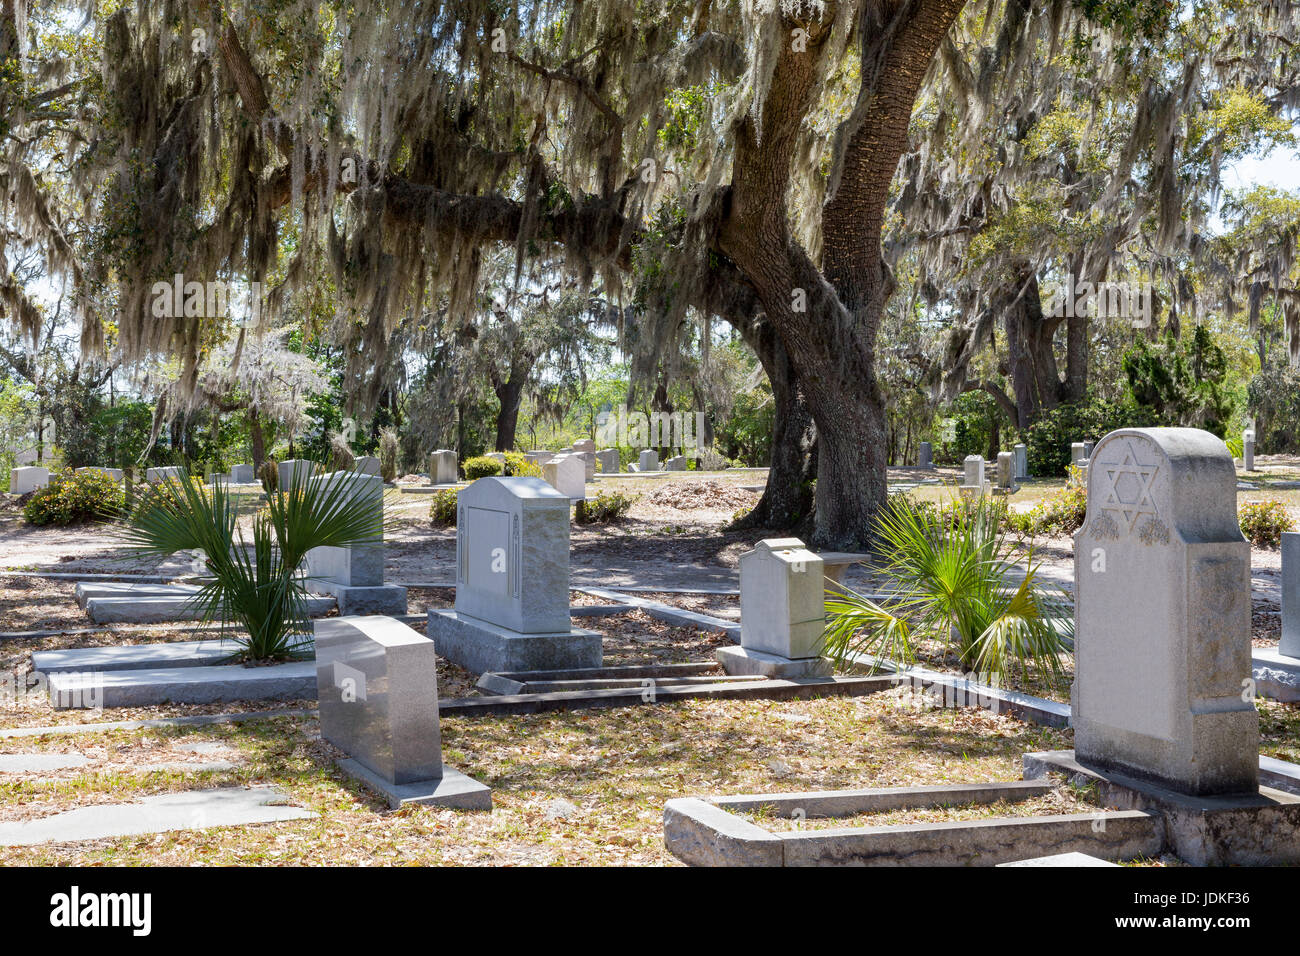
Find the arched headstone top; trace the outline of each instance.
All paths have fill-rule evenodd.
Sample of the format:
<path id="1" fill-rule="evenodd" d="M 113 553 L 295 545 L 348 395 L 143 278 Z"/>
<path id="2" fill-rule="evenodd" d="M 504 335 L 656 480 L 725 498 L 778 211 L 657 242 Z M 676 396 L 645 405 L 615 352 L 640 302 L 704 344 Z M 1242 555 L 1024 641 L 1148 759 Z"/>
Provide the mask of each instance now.
<path id="1" fill-rule="evenodd" d="M 1165 545 L 1177 540 L 1185 542 L 1244 542 L 1236 510 L 1236 471 L 1232 457 L 1223 441 L 1200 428 L 1123 428 L 1109 433 L 1095 446 L 1088 469 L 1087 514 L 1075 540 L 1117 541 L 1131 539 L 1143 545 Z"/>

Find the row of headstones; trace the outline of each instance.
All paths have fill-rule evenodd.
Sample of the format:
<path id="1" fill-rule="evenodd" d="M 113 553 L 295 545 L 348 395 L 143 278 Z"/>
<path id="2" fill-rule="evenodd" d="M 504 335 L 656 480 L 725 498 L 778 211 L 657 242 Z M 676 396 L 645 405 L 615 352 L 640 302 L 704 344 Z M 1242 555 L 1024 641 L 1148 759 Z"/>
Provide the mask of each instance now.
<path id="1" fill-rule="evenodd" d="M 1023 444 L 1017 444 L 1012 451 L 999 453 L 998 463 L 999 487 L 1011 488 L 1015 480 L 1028 478 L 1027 447 Z M 963 485 L 968 484 L 974 487 L 983 487 L 985 462 L 981 456 L 967 456 L 963 463 L 965 471 Z M 932 446 L 931 442 L 921 442 L 919 448 L 918 465 L 919 469 L 934 470 Z M 972 461 L 979 461 L 978 472 L 973 471 Z"/>

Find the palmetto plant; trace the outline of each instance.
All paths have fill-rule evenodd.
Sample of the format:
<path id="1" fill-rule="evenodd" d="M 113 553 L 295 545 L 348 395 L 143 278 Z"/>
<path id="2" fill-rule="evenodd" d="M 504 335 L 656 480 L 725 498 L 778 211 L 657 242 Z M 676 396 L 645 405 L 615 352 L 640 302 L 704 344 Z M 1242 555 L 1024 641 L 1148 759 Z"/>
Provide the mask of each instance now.
<path id="1" fill-rule="evenodd" d="M 1013 545 L 1001 529 L 1002 507 L 984 502 L 941 508 L 917 506 L 899 496 L 892 498 L 876 519 L 877 540 L 887 559 L 882 570 L 895 597 L 886 606 L 843 586 L 832 589 L 825 602 L 830 621 L 825 634 L 825 652 L 841 665 L 853 653 L 865 653 L 910 665 L 915 661 L 915 640 L 936 637 L 955 644 L 963 671 L 1004 679 L 1014 664 L 1032 664 L 1054 681 L 1062 676 L 1058 655 L 1066 648 L 1053 620 L 1062 620 L 1067 634 L 1073 631 L 1064 594 L 1037 584 L 1038 568 L 1030 552 L 1025 559 L 1023 578 L 1017 583 L 1011 573 L 1016 564 Z"/>
<path id="2" fill-rule="evenodd" d="M 328 481 L 305 481 L 292 488 L 268 493 L 267 505 L 251 519 L 251 543 L 241 529 L 236 501 L 222 483 L 207 487 L 192 481 L 185 475 L 147 489 L 127 521 L 126 536 L 136 551 L 146 556 L 164 557 L 187 551 L 201 552 L 210 578 L 193 599 L 203 621 L 239 624 L 245 633 L 235 632 L 231 637 L 241 648 L 237 656 L 249 661 L 281 660 L 310 654 L 312 643 L 306 604 L 307 594 L 302 566 L 309 550 L 323 546 L 345 547 L 380 540 L 383 530 L 382 506 L 371 496 L 357 494 L 366 475 L 338 472 Z"/>

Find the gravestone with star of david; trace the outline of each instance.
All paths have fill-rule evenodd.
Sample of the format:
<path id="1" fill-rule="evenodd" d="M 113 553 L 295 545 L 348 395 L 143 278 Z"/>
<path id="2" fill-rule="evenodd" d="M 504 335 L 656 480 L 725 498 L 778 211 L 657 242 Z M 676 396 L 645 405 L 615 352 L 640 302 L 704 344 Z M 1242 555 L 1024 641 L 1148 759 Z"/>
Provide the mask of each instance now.
<path id="1" fill-rule="evenodd" d="M 1236 519 L 1236 465 L 1223 442 L 1206 431 L 1184 428 L 1118 429 L 1097 443 L 1089 466 L 1087 517 L 1075 540 L 1076 654 L 1072 702 L 1076 758 L 1086 766 L 1128 774 L 1186 793 L 1205 795 L 1250 792 L 1258 788 L 1258 721 L 1247 683 L 1251 675 L 1250 550 Z"/>

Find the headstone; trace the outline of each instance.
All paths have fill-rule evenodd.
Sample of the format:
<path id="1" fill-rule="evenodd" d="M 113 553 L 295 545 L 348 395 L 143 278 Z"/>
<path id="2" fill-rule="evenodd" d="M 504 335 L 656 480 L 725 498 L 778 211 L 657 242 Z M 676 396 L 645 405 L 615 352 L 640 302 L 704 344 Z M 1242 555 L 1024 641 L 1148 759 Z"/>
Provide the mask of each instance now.
<path id="1" fill-rule="evenodd" d="M 1300 658 L 1300 532 L 1283 532 L 1281 536 L 1280 554 L 1281 560 L 1281 596 L 1282 626 L 1279 647 L 1279 653 L 1286 657 Z"/>
<path id="2" fill-rule="evenodd" d="M 1088 450 L 1086 444 L 1081 442 L 1071 443 L 1071 464 L 1076 467 L 1089 458 Z"/>
<path id="3" fill-rule="evenodd" d="M 382 792 L 394 808 L 408 802 L 476 809 L 491 809 L 491 798 L 488 789 L 444 766 L 441 752 L 435 648 L 433 642 L 392 617 L 343 617 L 317 621 L 314 628 L 321 737 L 349 755 L 339 766 Z"/>
<path id="4" fill-rule="evenodd" d="M 1015 453 L 1008 451 L 998 452 L 996 471 L 997 484 L 996 489 L 1005 494 L 1010 494 L 1020 489 L 1015 483 Z"/>
<path id="5" fill-rule="evenodd" d="M 525 459 L 529 462 L 539 466 L 554 456 L 553 452 L 546 450 L 536 449 L 525 452 Z"/>
<path id="6" fill-rule="evenodd" d="M 963 461 L 963 479 L 958 489 L 961 496 L 965 498 L 983 496 L 986 490 L 985 471 L 985 462 L 981 455 L 968 455 Z"/>
<path id="7" fill-rule="evenodd" d="M 1255 444 L 1256 445 L 1254 428 L 1250 428 L 1245 430 L 1243 434 L 1243 470 L 1247 472 L 1254 471 Z"/>
<path id="8" fill-rule="evenodd" d="M 93 472 L 99 472 L 116 481 L 123 481 L 124 473 L 123 469 L 113 468 L 108 468 L 97 466 L 83 466 L 74 470 L 78 473 Z"/>
<path id="9" fill-rule="evenodd" d="M 374 476 L 381 476 L 381 464 L 379 458 L 372 456 L 360 456 L 355 459 L 354 465 L 352 470 L 362 474 Z"/>
<path id="10" fill-rule="evenodd" d="M 925 470 L 933 469 L 932 442 L 924 441 L 919 444 L 918 463 L 918 467 Z"/>
<path id="11" fill-rule="evenodd" d="M 658 452 L 652 449 L 646 449 L 640 452 L 638 460 L 638 471 L 643 473 L 648 472 L 654 472 L 660 470 L 660 465 Z"/>
<path id="12" fill-rule="evenodd" d="M 596 471 L 596 452 L 587 450 L 570 452 L 568 457 L 573 457 L 582 461 L 584 465 L 584 479 L 587 480 L 594 478 Z"/>
<path id="13" fill-rule="evenodd" d="M 317 468 L 316 463 L 310 460 L 298 459 L 289 459 L 278 463 L 278 492 L 288 492 L 305 483 L 316 474 Z"/>
<path id="14" fill-rule="evenodd" d="M 1092 456 L 1097 443 L 1092 441 L 1086 441 L 1084 444 L 1084 448 L 1085 458 L 1090 459 Z"/>
<path id="15" fill-rule="evenodd" d="M 429 468 L 430 482 L 435 485 L 456 483 L 458 479 L 458 465 L 456 453 L 451 450 L 439 449 L 429 455 Z"/>
<path id="16" fill-rule="evenodd" d="M 1028 478 L 1027 447 L 1025 444 L 1015 444 L 1014 449 L 1015 473 L 1014 477 L 1018 480 Z"/>
<path id="17" fill-rule="evenodd" d="M 716 655 L 730 674 L 762 674 L 781 677 L 829 676 L 829 662 L 821 656 L 826 621 L 824 603 L 824 562 L 797 538 L 759 540 L 753 550 L 740 556 L 741 622 L 741 648 L 721 648 Z"/>
<path id="18" fill-rule="evenodd" d="M 584 460 L 575 454 L 552 458 L 543 464 L 543 478 L 559 492 L 572 499 L 585 499 L 586 466 Z"/>
<path id="19" fill-rule="evenodd" d="M 637 473 L 640 471 L 640 467 L 639 463 L 635 462 L 631 462 L 628 464 L 627 471 L 629 473 Z"/>
<path id="20" fill-rule="evenodd" d="M 581 439 L 573 443 L 572 448 L 575 452 L 589 452 L 593 453 L 597 450 L 595 441 L 591 439 Z"/>
<path id="21" fill-rule="evenodd" d="M 332 490 L 340 501 L 363 501 L 373 509 L 374 540 L 345 547 L 330 546 L 315 548 L 308 552 L 306 562 L 308 590 L 332 595 L 336 598 L 340 614 L 405 614 L 407 607 L 406 588 L 384 584 L 383 503 L 383 477 L 352 471 L 340 471 L 309 478 L 309 486 L 327 493 Z"/>
<path id="22" fill-rule="evenodd" d="M 620 456 L 617 449 L 606 449 L 596 453 L 595 458 L 599 465 L 600 473 L 611 474 L 619 473 L 620 463 Z"/>
<path id="23" fill-rule="evenodd" d="M 570 499 L 541 479 L 488 477 L 477 480 L 458 494 L 457 575 L 454 611 L 429 611 L 429 633 L 441 655 L 475 672 L 597 667 L 601 660 L 600 634 L 571 627 L 569 608 L 569 559 Z"/>
<path id="24" fill-rule="evenodd" d="M 230 474 L 232 483 L 241 484 L 251 484 L 256 480 L 254 467 L 250 464 L 241 464 L 232 466 Z"/>
<path id="25" fill-rule="evenodd" d="M 218 486 L 228 486 L 230 483 L 230 476 L 226 473 L 214 473 L 208 476 L 207 483 L 214 488 Z"/>
<path id="26" fill-rule="evenodd" d="M 13 468 L 10 475 L 10 493 L 19 495 L 28 493 L 48 486 L 50 478 L 50 472 L 48 468 L 37 466 Z"/>
<path id="27" fill-rule="evenodd" d="M 179 480 L 182 476 L 182 469 L 178 466 L 167 466 L 146 469 L 146 481 L 150 483 L 162 482 L 172 480 Z"/>
<path id="28" fill-rule="evenodd" d="M 1251 695 L 1243 692 L 1251 672 L 1250 545 L 1243 539 L 1236 514 L 1236 468 L 1223 442 L 1206 432 L 1187 428 L 1120 429 L 1103 437 L 1089 463 L 1087 520 L 1075 537 L 1076 667 L 1072 704 L 1076 758 L 1082 764 L 1151 781 L 1183 793 L 1207 795 L 1255 792 L 1258 786 L 1258 719 Z"/>
<path id="29" fill-rule="evenodd" d="M 664 462 L 663 470 L 668 471 L 684 471 L 688 470 L 688 459 L 684 456 L 675 456 L 668 459 Z"/>

